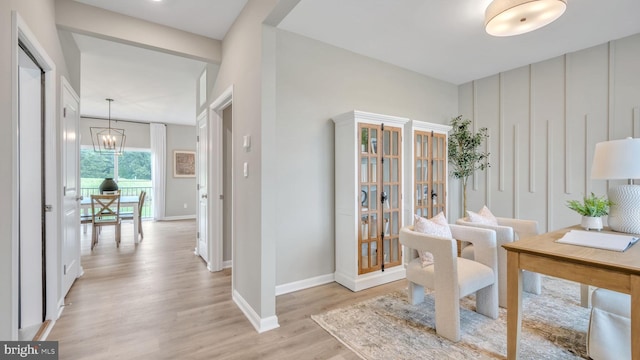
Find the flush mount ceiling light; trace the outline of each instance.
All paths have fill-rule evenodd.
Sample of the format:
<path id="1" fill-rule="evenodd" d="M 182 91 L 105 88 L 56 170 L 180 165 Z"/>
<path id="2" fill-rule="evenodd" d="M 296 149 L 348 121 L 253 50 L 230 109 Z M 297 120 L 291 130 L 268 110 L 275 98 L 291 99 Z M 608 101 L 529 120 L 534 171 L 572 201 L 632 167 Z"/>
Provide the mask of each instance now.
<path id="1" fill-rule="evenodd" d="M 494 36 L 509 36 L 518 35 L 538 29 L 552 22 L 561 16 L 566 11 L 566 0 L 493 0 L 486 9 L 485 14 L 485 28 L 487 33 Z"/>
<path id="2" fill-rule="evenodd" d="M 111 127 L 111 103 L 115 100 L 108 98 L 106 99 L 109 105 L 108 122 L 108 127 L 90 127 L 91 136 L 93 145 L 94 151 L 102 153 L 121 155 L 124 149 L 126 138 L 124 131 L 124 129 L 114 128 Z"/>

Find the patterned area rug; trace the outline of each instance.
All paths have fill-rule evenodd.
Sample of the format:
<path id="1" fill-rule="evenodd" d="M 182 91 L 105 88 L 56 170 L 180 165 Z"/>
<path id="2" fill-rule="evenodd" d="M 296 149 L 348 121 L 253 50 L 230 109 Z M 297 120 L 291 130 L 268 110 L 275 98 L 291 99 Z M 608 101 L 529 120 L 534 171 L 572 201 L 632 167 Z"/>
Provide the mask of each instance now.
<path id="1" fill-rule="evenodd" d="M 496 321 L 475 312 L 475 302 L 472 295 L 461 300 L 461 341 L 455 343 L 436 335 L 433 298 L 428 291 L 424 302 L 415 306 L 408 304 L 406 292 L 395 292 L 343 308 L 312 316 L 314 321 L 361 357 L 368 360 L 409 359 L 504 359 L 506 355 L 506 310 L 501 308 L 499 317 Z M 586 359 L 586 335 L 590 310 L 580 306 L 580 284 L 555 278 L 543 276 L 543 290 L 541 295 L 523 294 L 523 319 L 519 353 L 521 359 Z"/>

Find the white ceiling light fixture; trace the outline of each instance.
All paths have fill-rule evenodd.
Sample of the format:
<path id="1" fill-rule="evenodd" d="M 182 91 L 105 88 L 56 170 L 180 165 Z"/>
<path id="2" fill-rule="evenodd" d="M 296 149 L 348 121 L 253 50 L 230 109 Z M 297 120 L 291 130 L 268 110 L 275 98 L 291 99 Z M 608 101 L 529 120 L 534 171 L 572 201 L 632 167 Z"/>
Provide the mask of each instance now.
<path id="1" fill-rule="evenodd" d="M 565 12 L 567 5 L 565 0 L 493 0 L 486 9 L 485 14 L 485 29 L 488 34 L 495 36 L 511 36 L 533 31 L 549 24 L 557 19 Z"/>

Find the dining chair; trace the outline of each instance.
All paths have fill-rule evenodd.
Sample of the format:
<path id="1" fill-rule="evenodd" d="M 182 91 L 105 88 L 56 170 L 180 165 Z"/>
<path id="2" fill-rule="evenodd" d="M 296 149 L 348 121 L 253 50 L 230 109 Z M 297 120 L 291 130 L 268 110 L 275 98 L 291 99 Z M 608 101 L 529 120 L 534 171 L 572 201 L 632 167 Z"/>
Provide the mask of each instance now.
<path id="1" fill-rule="evenodd" d="M 93 250 L 98 241 L 98 233 L 103 226 L 115 226 L 115 241 L 118 248 L 120 244 L 121 229 L 120 208 L 120 194 L 111 194 L 109 195 L 91 195 L 91 201 L 92 231 L 92 238 L 91 249 Z"/>
<path id="2" fill-rule="evenodd" d="M 146 193 L 145 191 L 141 191 L 139 198 L 138 205 L 138 232 L 140 236 L 140 240 L 144 239 L 144 235 L 142 225 L 142 211 L 144 203 L 146 197 Z M 122 213 L 121 215 L 121 219 L 124 220 L 133 220 L 134 218 L 133 213 Z"/>

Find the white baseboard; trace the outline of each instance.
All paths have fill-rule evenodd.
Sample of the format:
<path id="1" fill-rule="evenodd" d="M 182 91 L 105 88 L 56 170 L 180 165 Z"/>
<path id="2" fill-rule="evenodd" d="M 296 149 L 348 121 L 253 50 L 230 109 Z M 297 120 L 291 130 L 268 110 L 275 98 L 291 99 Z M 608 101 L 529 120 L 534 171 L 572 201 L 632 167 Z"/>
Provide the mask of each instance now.
<path id="1" fill-rule="evenodd" d="M 233 300 L 254 327 L 258 333 L 261 333 L 278 328 L 279 326 L 277 318 L 275 315 L 267 318 L 260 318 L 259 316 L 240 294 L 234 289 L 232 297 Z"/>
<path id="2" fill-rule="evenodd" d="M 230 268 L 232 268 L 232 260 L 226 260 L 228 261 L 223 261 L 223 269 Z"/>
<path id="3" fill-rule="evenodd" d="M 196 215 L 186 215 L 182 216 L 175 216 L 165 217 L 161 219 L 158 219 L 158 221 L 170 221 L 185 220 L 196 219 Z"/>
<path id="4" fill-rule="evenodd" d="M 275 292 L 276 296 L 285 294 L 309 288 L 333 282 L 335 278 L 333 273 L 330 274 L 322 275 L 316 277 L 310 278 L 276 286 L 276 290 Z"/>

